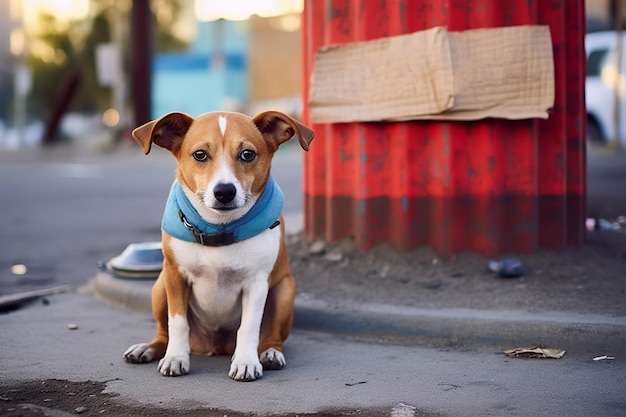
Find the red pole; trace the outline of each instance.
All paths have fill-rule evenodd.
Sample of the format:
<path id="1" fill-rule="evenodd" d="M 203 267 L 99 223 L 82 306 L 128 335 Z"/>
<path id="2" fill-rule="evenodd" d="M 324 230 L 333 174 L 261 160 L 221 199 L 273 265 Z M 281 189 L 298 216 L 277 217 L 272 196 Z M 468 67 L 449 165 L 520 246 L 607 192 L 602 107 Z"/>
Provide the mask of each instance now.
<path id="1" fill-rule="evenodd" d="M 328 45 L 370 40 L 442 26 L 451 31 L 532 24 L 549 25 L 551 32 L 555 64 L 555 103 L 548 120 L 515 120 L 491 119 L 463 122 L 420 121 L 377 123 L 366 122 L 314 124 L 316 143 L 305 157 L 304 193 L 305 197 L 305 233 L 310 239 L 323 238 L 330 241 L 352 238 L 359 249 L 368 249 L 380 243 L 389 243 L 400 251 L 428 245 L 445 256 L 469 249 L 491 257 L 508 252 L 534 252 L 541 248 L 560 248 L 583 243 L 585 206 L 584 63 L 584 8 L 580 2 L 510 0 L 306 0 L 303 29 L 305 121 L 309 118 L 306 100 L 316 51 Z"/>

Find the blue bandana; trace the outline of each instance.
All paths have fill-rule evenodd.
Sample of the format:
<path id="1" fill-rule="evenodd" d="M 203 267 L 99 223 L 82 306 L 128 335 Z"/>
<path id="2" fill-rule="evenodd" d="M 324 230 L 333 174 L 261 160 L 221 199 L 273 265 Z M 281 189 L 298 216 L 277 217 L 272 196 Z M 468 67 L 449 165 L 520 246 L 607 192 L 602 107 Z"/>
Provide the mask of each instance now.
<path id="1" fill-rule="evenodd" d="M 186 241 L 199 243 L 206 246 L 224 246 L 244 240 L 257 235 L 269 228 L 274 228 L 279 224 L 278 220 L 284 206 L 284 196 L 282 191 L 270 175 L 266 188 L 250 210 L 240 218 L 230 223 L 222 224 L 212 224 L 203 219 L 185 194 L 179 182 L 175 182 L 169 194 L 162 222 L 162 229 L 173 237 Z"/>

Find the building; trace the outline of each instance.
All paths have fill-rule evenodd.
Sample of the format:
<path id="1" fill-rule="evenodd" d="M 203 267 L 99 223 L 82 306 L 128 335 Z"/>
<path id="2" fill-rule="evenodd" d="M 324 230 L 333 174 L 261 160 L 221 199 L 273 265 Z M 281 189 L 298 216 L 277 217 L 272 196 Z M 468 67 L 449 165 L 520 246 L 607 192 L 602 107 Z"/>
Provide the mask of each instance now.
<path id="1" fill-rule="evenodd" d="M 197 26 L 196 36 L 188 50 L 180 53 L 159 54 L 154 57 L 153 68 L 152 116 L 156 118 L 171 111 L 180 111 L 196 116 L 204 112 L 220 110 L 254 113 L 271 108 L 295 115 L 301 112 L 301 68 L 299 14 L 263 18 L 256 16 L 240 21 L 219 20 L 206 22 L 194 22 Z"/>

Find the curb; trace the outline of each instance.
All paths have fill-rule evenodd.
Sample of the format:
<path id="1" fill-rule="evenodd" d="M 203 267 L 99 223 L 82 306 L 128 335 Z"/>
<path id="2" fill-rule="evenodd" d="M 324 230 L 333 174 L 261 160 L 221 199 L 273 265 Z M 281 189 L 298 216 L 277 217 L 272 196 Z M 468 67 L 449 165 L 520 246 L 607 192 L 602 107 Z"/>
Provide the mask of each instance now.
<path id="1" fill-rule="evenodd" d="M 92 281 L 92 289 L 95 294 L 103 298 L 130 309 L 151 312 L 151 290 L 155 280 L 125 280 L 116 278 L 105 272 L 99 272 Z"/>
<path id="2" fill-rule="evenodd" d="M 445 347 L 487 347 L 499 349 L 538 345 L 563 349 L 572 354 L 626 356 L 626 317 L 616 317 L 571 313 L 546 313 L 538 314 L 514 311 L 493 311 L 449 308 L 445 309 L 427 309 L 376 304 L 338 305 L 306 297 L 295 297 L 294 328 L 302 330 L 325 332 L 368 341 L 427 345 Z M 116 278 L 107 273 L 98 273 L 93 281 L 93 290 L 97 295 L 128 308 L 147 312 L 151 312 L 151 294 L 152 280 L 136 281 Z"/>
<path id="3" fill-rule="evenodd" d="M 297 299 L 294 326 L 299 329 L 331 332 L 366 340 L 385 341 L 406 344 L 422 344 L 445 347 L 488 347 L 501 349 L 528 346 L 558 347 L 572 354 L 583 354 L 596 356 L 606 354 L 626 356 L 626 317 L 615 317 L 569 313 L 553 313 L 537 314 L 513 311 L 491 311 L 454 308 L 438 309 L 425 309 L 375 304 L 361 304 L 357 307 L 333 306 L 322 301 Z"/>

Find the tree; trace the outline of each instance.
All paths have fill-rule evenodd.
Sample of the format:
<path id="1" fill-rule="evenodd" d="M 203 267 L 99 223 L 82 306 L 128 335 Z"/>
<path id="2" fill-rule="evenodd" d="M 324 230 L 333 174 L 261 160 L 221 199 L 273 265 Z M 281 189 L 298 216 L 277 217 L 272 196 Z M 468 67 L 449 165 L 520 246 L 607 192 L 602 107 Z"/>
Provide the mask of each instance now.
<path id="1" fill-rule="evenodd" d="M 32 88 L 28 100 L 28 108 L 30 113 L 36 116 L 40 116 L 46 113 L 47 108 L 54 99 L 59 87 L 71 68 L 77 68 L 80 64 L 79 54 L 71 40 L 72 29 L 72 24 L 65 25 L 60 22 L 51 14 L 43 12 L 38 15 L 38 32 L 31 38 L 31 47 L 27 57 L 27 64 L 31 70 L 33 78 Z"/>
<path id="2" fill-rule="evenodd" d="M 31 47 L 27 57 L 27 63 L 33 73 L 33 85 L 28 98 L 29 115 L 39 119 L 44 118 L 53 104 L 65 79 L 74 71 L 80 70 L 80 85 L 72 99 L 71 110 L 90 113 L 102 111 L 111 106 L 111 88 L 100 85 L 97 80 L 96 51 L 98 45 L 112 41 L 111 24 L 113 19 L 121 19 L 125 34 L 129 33 L 129 2 L 114 0 L 103 1 L 91 0 L 92 15 L 84 20 L 61 20 L 48 13 L 40 13 L 38 17 L 37 32 L 31 34 Z M 154 51 L 159 52 L 181 51 L 187 47 L 187 43 L 174 35 L 171 30 L 171 25 L 179 19 L 185 0 L 152 0 L 154 36 Z M 126 58 L 129 52 L 127 48 L 123 53 Z M 128 69 L 127 58 L 124 66 Z M 129 41 L 123 46 L 128 47 Z"/>

